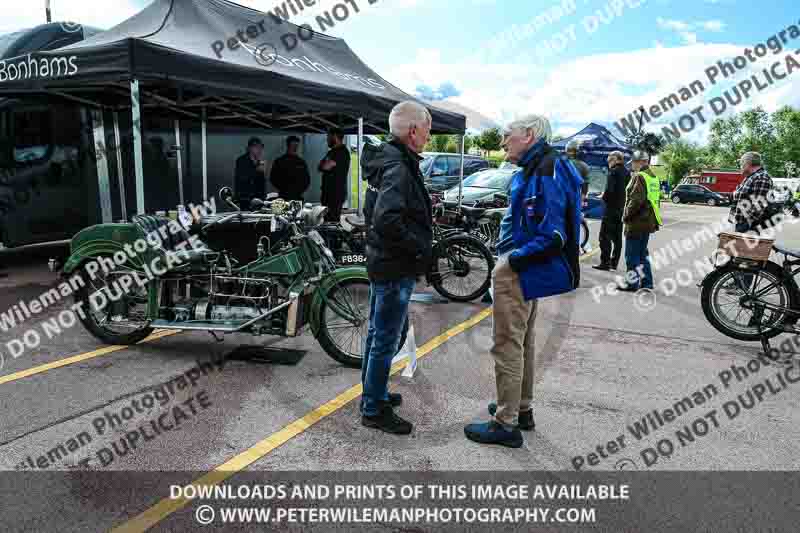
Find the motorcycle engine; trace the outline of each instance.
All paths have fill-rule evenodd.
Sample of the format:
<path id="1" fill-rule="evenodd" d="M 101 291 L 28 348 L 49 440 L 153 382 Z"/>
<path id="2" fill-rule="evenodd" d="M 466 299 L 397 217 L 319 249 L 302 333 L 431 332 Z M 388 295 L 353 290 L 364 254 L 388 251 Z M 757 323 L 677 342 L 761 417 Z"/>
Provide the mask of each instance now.
<path id="1" fill-rule="evenodd" d="M 198 288 L 199 294 L 193 289 L 190 294 L 184 290 L 185 284 L 173 283 L 168 298 L 170 303 L 161 308 L 166 319 L 174 322 L 197 321 L 221 321 L 248 320 L 258 317 L 271 307 L 276 300 L 277 294 L 277 285 L 269 279 L 245 279 L 234 277 L 219 276 L 214 278 L 214 282 Z"/>

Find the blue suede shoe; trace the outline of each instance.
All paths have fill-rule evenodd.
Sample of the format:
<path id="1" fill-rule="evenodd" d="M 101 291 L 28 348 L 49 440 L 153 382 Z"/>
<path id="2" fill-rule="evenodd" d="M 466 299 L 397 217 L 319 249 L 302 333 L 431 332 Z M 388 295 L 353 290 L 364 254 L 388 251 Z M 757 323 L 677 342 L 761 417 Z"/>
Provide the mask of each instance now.
<path id="1" fill-rule="evenodd" d="M 507 429 L 496 421 L 492 420 L 486 423 L 472 424 L 465 427 L 464 431 L 467 438 L 475 442 L 486 444 L 498 444 L 514 448 L 518 448 L 522 446 L 523 442 L 523 438 L 519 429 L 515 428 L 511 430 Z"/>

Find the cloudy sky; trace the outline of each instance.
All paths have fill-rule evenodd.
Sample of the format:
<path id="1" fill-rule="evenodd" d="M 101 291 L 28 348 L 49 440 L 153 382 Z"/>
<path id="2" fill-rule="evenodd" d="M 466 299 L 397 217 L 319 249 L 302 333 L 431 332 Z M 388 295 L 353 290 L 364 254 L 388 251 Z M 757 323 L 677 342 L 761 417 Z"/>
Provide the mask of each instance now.
<path id="1" fill-rule="evenodd" d="M 786 0 L 594 0 L 351 0 L 361 9 L 328 33 L 343 38 L 362 59 L 388 80 L 407 91 L 429 99 L 450 98 L 502 123 L 526 113 L 539 112 L 549 115 L 557 133 L 570 135 L 592 121 L 612 127 L 618 119 L 644 104 L 648 108 L 672 92 L 700 78 L 708 90 L 646 128 L 655 131 L 742 80 L 781 60 L 785 72 L 784 55 L 800 50 L 800 38 L 790 40 L 781 53 L 768 55 L 711 88 L 704 71 L 721 60 L 728 61 L 794 24 L 800 26 L 800 9 L 790 9 L 798 4 Z M 105 28 L 112 27 L 148 4 L 150 0 L 52 0 L 53 20 L 68 20 Z M 760 104 L 770 111 L 787 104 L 800 107 L 800 71 L 735 107 L 738 112 Z M 35 0 L 5 5 L 0 16 L 0 33 L 44 22 L 44 0 Z M 341 0 L 318 0 L 318 5 L 291 21 L 314 23 L 313 17 Z M 284 0 L 239 0 L 243 4 L 264 11 L 272 10 Z M 699 127 L 689 137 L 703 141 L 707 128 Z"/>

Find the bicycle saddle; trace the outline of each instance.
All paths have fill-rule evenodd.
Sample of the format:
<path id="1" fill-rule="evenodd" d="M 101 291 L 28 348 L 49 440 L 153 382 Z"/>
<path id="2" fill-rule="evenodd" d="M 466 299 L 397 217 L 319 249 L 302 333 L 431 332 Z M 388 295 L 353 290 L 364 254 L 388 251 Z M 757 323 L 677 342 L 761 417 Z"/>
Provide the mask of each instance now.
<path id="1" fill-rule="evenodd" d="M 472 219 L 476 219 L 482 217 L 487 210 L 486 208 L 477 208 L 462 206 L 461 209 L 465 216 Z"/>

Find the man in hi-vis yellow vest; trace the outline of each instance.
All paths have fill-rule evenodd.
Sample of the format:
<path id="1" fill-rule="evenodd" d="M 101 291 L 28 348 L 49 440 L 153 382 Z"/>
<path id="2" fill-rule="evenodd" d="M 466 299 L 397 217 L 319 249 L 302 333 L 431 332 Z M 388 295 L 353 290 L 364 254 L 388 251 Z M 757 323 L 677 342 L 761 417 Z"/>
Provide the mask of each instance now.
<path id="1" fill-rule="evenodd" d="M 659 205 L 660 201 L 660 181 L 649 168 L 649 156 L 641 151 L 635 151 L 632 158 L 632 175 L 626 193 L 626 201 L 623 216 L 625 238 L 626 284 L 620 290 L 630 292 L 646 289 L 652 290 L 654 286 L 648 248 L 650 235 L 659 229 L 662 224 Z"/>

